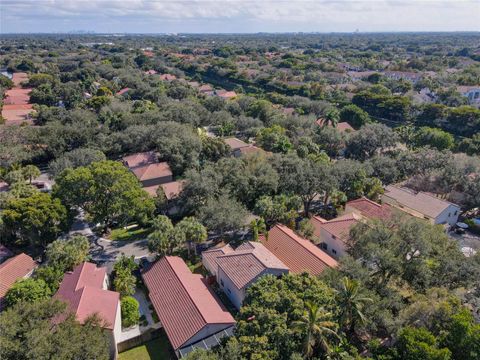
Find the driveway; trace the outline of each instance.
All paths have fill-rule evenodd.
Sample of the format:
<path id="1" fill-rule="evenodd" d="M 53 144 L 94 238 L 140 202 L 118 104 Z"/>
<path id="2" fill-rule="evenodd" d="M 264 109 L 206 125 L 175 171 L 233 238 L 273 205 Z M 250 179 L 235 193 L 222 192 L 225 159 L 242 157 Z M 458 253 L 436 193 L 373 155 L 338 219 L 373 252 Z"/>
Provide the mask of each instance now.
<path id="1" fill-rule="evenodd" d="M 111 241 L 101 237 L 95 239 L 93 243 L 93 247 L 90 252 L 92 259 L 99 263 L 106 263 L 113 262 L 123 254 L 127 256 L 133 256 L 137 259 L 154 255 L 148 249 L 147 240 L 129 241 Z"/>

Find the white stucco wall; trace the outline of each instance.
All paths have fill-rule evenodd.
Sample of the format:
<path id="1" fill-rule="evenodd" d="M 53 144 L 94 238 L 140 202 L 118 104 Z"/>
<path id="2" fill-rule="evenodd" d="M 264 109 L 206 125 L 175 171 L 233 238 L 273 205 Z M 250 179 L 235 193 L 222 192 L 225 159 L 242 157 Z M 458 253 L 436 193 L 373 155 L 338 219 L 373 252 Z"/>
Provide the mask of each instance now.
<path id="1" fill-rule="evenodd" d="M 330 233 L 323 229 L 321 229 L 319 235 L 320 242 L 325 244 L 327 248 L 321 247 L 321 249 L 325 251 L 333 257 L 338 258 L 346 254 L 346 247 L 345 243 L 341 240 L 333 237 Z"/>
<path id="2" fill-rule="evenodd" d="M 237 289 L 233 282 L 229 279 L 221 268 L 218 268 L 217 281 L 219 285 L 222 290 L 227 296 L 231 301 L 236 308 L 239 309 L 242 303 L 245 296 L 245 292 L 244 289 Z"/>
<path id="3" fill-rule="evenodd" d="M 444 224 L 446 223 L 450 225 L 453 225 L 457 223 L 460 212 L 460 208 L 454 205 L 450 205 L 450 206 L 434 219 L 434 223 L 437 224 Z"/>

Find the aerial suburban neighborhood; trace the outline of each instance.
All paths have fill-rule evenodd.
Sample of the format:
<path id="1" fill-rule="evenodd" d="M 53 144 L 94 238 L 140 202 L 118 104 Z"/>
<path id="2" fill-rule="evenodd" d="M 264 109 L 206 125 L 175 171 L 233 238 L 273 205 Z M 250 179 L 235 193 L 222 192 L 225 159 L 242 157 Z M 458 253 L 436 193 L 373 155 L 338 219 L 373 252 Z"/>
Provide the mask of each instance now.
<path id="1" fill-rule="evenodd" d="M 452 2 L 292 1 L 97 1 L 0 1 L 0 360 L 480 360 L 480 35 L 479 31 L 480 5 L 475 1 Z"/>

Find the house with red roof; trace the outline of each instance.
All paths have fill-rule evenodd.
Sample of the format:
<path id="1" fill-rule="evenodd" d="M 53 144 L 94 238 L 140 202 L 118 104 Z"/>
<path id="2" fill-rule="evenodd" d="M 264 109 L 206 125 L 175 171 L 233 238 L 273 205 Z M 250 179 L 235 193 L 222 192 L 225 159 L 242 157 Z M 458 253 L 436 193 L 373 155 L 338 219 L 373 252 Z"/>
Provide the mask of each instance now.
<path id="1" fill-rule="evenodd" d="M 201 275 L 192 273 L 186 264 L 180 257 L 170 256 L 165 256 L 142 271 L 142 275 L 144 282 L 148 289 L 150 299 L 172 346 L 178 356 L 183 357 L 195 348 L 209 348 L 218 344 L 222 337 L 231 335 L 236 321 L 227 310 L 213 291 L 208 285 L 206 279 Z"/>
<path id="2" fill-rule="evenodd" d="M 30 93 L 32 89 L 28 88 L 22 88 L 21 84 L 28 81 L 28 73 L 14 73 L 12 76 L 12 80 L 14 84 L 13 88 L 6 91 L 1 113 L 1 117 L 5 120 L 5 125 L 19 125 L 32 122 L 33 105 L 30 102 Z"/>
<path id="3" fill-rule="evenodd" d="M 338 122 L 335 127 L 339 132 L 346 133 L 355 132 L 356 130 L 347 122 Z M 330 127 L 334 127 L 329 123 L 327 124 L 325 119 L 321 118 L 319 118 L 318 120 L 317 118 L 316 124 L 321 127 L 326 126 Z"/>
<path id="4" fill-rule="evenodd" d="M 161 74 L 159 77 L 160 80 L 165 81 L 172 81 L 177 79 L 178 78 L 174 75 L 170 74 Z"/>
<path id="5" fill-rule="evenodd" d="M 8 291 L 17 280 L 25 279 L 30 277 L 37 266 L 36 262 L 29 256 L 23 253 L 11 258 L 0 264 L 0 311 L 3 310 L 5 304 L 4 301 L 5 296 Z"/>
<path id="6" fill-rule="evenodd" d="M 173 178 L 173 174 L 167 162 L 158 162 L 158 158 L 155 152 L 151 151 L 148 152 L 138 153 L 124 157 L 122 160 L 123 164 L 129 168 L 130 170 L 142 184 L 145 189 L 150 188 L 147 192 L 154 194 L 159 185 L 172 182 Z"/>
<path id="7" fill-rule="evenodd" d="M 76 319 L 82 324 L 90 317 L 95 314 L 101 319 L 102 327 L 107 333 L 110 339 L 110 349 L 112 357 L 116 357 L 117 351 L 117 342 L 120 338 L 121 332 L 121 320 L 120 293 L 108 290 L 108 284 L 107 269 L 103 267 L 98 267 L 94 264 L 89 262 L 85 262 L 76 267 L 73 271 L 65 273 L 64 277 L 54 298 L 66 302 L 68 306 L 68 310 L 75 315 Z"/>
<path id="8" fill-rule="evenodd" d="M 319 216 L 315 216 L 310 219 L 310 221 L 314 228 L 314 235 L 319 239 L 321 248 L 333 256 L 337 258 L 346 254 L 347 246 L 350 236 L 350 228 L 362 220 L 361 216 L 354 212 L 355 213 L 346 214 L 331 220 L 325 220 Z"/>
<path id="9" fill-rule="evenodd" d="M 391 219 L 394 209 L 388 203 L 379 204 L 365 197 L 361 197 L 361 198 L 347 202 L 345 206 L 345 214 L 349 214 L 356 213 L 367 219 L 371 220 L 376 219 L 384 221 Z"/>
<path id="10" fill-rule="evenodd" d="M 230 245 L 226 245 L 224 248 L 208 250 L 202 253 L 202 261 L 212 274 L 216 276 L 217 282 L 236 308 L 240 309 L 246 294 L 246 290 L 261 277 L 265 275 L 270 274 L 278 277 L 289 272 L 289 268 L 274 255 L 262 244 L 258 242 L 245 242 L 239 246 L 234 250 Z"/>
<path id="11" fill-rule="evenodd" d="M 268 231 L 268 237 L 261 238 L 262 244 L 282 262 L 289 268 L 291 272 L 296 274 L 306 272 L 316 276 L 321 274 L 325 269 L 338 266 L 337 261 L 310 241 L 298 235 L 291 229 L 281 224 L 277 224 Z"/>
<path id="12" fill-rule="evenodd" d="M 237 95 L 235 91 L 231 91 L 223 90 L 224 89 L 215 91 L 215 95 L 217 95 L 217 96 L 227 100 L 230 99 L 237 97 Z"/>

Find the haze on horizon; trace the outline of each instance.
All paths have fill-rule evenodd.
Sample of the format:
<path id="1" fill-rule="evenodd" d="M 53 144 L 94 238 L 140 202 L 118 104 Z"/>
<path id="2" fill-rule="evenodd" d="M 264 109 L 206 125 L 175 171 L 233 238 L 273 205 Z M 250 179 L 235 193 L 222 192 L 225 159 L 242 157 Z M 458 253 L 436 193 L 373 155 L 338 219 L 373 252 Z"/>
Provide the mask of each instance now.
<path id="1" fill-rule="evenodd" d="M 282 0 L 267 0 L 261 1 L 241 0 L 47 0 L 0 0 L 0 33 L 57 33 L 81 30 L 102 33 L 244 33 L 267 32 L 352 32 L 358 30 L 362 32 L 441 31 L 480 31 L 480 0 L 474 0 Z"/>

